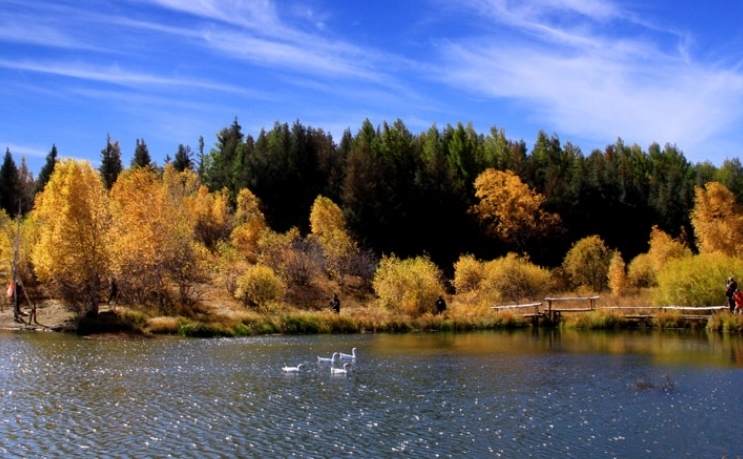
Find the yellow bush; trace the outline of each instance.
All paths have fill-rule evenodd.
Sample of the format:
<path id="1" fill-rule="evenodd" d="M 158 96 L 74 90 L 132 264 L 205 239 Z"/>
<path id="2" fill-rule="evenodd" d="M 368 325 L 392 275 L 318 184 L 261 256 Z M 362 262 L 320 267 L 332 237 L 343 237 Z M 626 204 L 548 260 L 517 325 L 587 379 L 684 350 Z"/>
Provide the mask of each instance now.
<path id="1" fill-rule="evenodd" d="M 656 305 L 709 306 L 726 304 L 725 289 L 726 279 L 731 276 L 738 278 L 743 271 L 743 259 L 728 256 L 719 252 L 715 252 L 670 260 L 658 274 L 658 288 L 655 292 L 654 301 Z"/>
<path id="2" fill-rule="evenodd" d="M 692 252 L 683 242 L 671 238 L 668 234 L 661 230 L 657 226 L 653 226 L 650 237 L 648 255 L 651 261 L 656 274 L 662 269 L 669 260 L 691 256 Z"/>
<path id="3" fill-rule="evenodd" d="M 280 299 L 284 293 L 285 287 L 282 281 L 269 266 L 261 265 L 253 265 L 246 270 L 237 280 L 237 288 L 235 294 L 235 298 L 239 299 L 247 305 L 261 307 L 265 306 Z"/>
<path id="4" fill-rule="evenodd" d="M 381 305 L 388 310 L 395 312 L 403 312 L 411 316 L 416 317 L 435 310 L 435 302 L 444 289 L 441 280 L 441 273 L 437 266 L 426 257 L 401 260 L 393 255 L 382 259 L 375 273 L 372 285 Z"/>
<path id="5" fill-rule="evenodd" d="M 482 263 L 473 256 L 468 254 L 460 256 L 459 260 L 454 265 L 454 275 L 453 284 L 456 290 L 457 294 L 463 294 L 478 290 L 483 279 L 484 275 Z"/>
<path id="6" fill-rule="evenodd" d="M 631 287 L 642 288 L 653 287 L 657 285 L 656 274 L 653 262 L 648 254 L 646 253 L 637 255 L 629 264 L 627 277 L 628 282 Z"/>
<path id="7" fill-rule="evenodd" d="M 599 292 L 607 285 L 607 277 L 609 265 L 612 253 L 598 235 L 592 235 L 584 238 L 576 242 L 568 252 L 565 257 L 562 266 L 569 277 L 571 282 L 574 287 L 585 286 L 590 287 L 594 292 Z"/>
<path id="8" fill-rule="evenodd" d="M 541 296 L 551 288 L 551 276 L 549 271 L 530 262 L 529 258 L 510 253 L 504 257 L 484 263 L 484 277 L 481 283 L 480 295 L 492 297 L 496 294 L 500 299 L 516 303 L 526 299 L 533 299 Z"/>

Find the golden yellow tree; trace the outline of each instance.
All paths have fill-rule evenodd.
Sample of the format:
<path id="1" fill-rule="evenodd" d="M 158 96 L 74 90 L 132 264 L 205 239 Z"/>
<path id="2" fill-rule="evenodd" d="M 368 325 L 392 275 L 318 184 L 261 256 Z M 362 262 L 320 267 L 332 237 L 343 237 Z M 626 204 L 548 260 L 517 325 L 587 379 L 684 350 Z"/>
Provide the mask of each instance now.
<path id="1" fill-rule="evenodd" d="M 691 221 L 696 237 L 700 253 L 710 253 L 719 252 L 731 256 L 739 256 L 743 249 L 743 208 L 736 202 L 734 194 L 723 185 L 718 182 L 710 182 L 703 187 L 695 186 L 695 204 L 691 216 Z"/>
<path id="2" fill-rule="evenodd" d="M 14 242 L 16 238 L 16 232 L 17 225 L 15 221 L 11 219 L 3 209 L 0 209 L 0 285 L 8 285 L 12 279 L 12 267 L 14 259 Z"/>
<path id="3" fill-rule="evenodd" d="M 682 242 L 673 238 L 665 232 L 661 230 L 655 224 L 651 230 L 648 254 L 656 274 L 672 259 L 687 257 L 692 255 L 691 250 Z"/>
<path id="4" fill-rule="evenodd" d="M 109 253 L 105 238 L 110 222 L 107 194 L 99 175 L 87 161 L 63 160 L 57 164 L 45 188 L 36 198 L 33 215 L 37 222 L 38 240 L 32 252 L 32 259 L 38 279 L 52 287 L 81 314 L 86 310 L 95 316 L 99 311 L 99 291 L 104 287 L 102 283 L 108 270 Z"/>
<path id="5" fill-rule="evenodd" d="M 345 218 L 339 206 L 327 197 L 318 196 L 312 206 L 310 214 L 310 223 L 311 233 L 321 246 L 325 257 L 325 269 L 330 278 L 340 279 L 350 266 L 350 259 L 356 249 L 356 245 L 348 233 Z"/>
<path id="6" fill-rule="evenodd" d="M 475 194 L 479 201 L 471 210 L 485 227 L 490 234 L 521 251 L 525 250 L 527 241 L 546 236 L 559 228 L 560 220 L 559 215 L 547 212 L 542 209 L 545 199 L 542 195 L 534 191 L 521 181 L 517 175 L 510 171 L 500 171 L 490 168 L 482 172 L 475 181 Z"/>
<path id="7" fill-rule="evenodd" d="M 612 293 L 617 296 L 623 295 L 627 288 L 628 284 L 626 269 L 626 265 L 620 252 L 615 250 L 610 261 L 608 271 L 608 285 Z"/>
<path id="8" fill-rule="evenodd" d="M 256 253 L 258 246 L 258 242 L 264 232 L 268 229 L 264 215 L 260 209 L 260 201 L 249 189 L 244 188 L 239 191 L 237 198 L 237 203 L 234 218 L 234 227 L 230 235 L 230 239 L 233 245 L 243 252 L 243 253 L 250 261 L 256 261 Z"/>
<path id="9" fill-rule="evenodd" d="M 691 250 L 686 244 L 679 240 L 675 239 L 654 225 L 651 229 L 648 252 L 637 255 L 630 263 L 628 267 L 627 280 L 628 285 L 641 288 L 657 286 L 657 276 L 669 261 L 681 258 L 693 256 Z"/>
<path id="10" fill-rule="evenodd" d="M 192 218 L 195 222 L 195 237 L 207 247 L 213 248 L 218 241 L 227 239 L 232 231 L 233 220 L 233 216 L 230 210 L 228 192 L 226 188 L 214 193 L 208 191 L 207 186 L 201 185 L 196 193 L 188 197 L 186 202 L 189 209 L 192 214 Z"/>
<path id="11" fill-rule="evenodd" d="M 171 165 L 167 165 L 164 177 L 170 177 L 170 182 L 161 181 L 150 168 L 136 168 L 125 171 L 118 179 L 111 191 L 111 210 L 114 220 L 109 236 L 112 256 L 112 270 L 119 282 L 121 290 L 130 295 L 133 302 L 143 303 L 151 296 L 155 296 L 161 309 L 169 304 L 168 281 L 173 280 L 181 287 L 181 301 L 185 301 L 182 283 L 189 274 L 198 268 L 197 251 L 193 247 L 194 223 L 185 205 L 182 183 L 177 180 Z"/>

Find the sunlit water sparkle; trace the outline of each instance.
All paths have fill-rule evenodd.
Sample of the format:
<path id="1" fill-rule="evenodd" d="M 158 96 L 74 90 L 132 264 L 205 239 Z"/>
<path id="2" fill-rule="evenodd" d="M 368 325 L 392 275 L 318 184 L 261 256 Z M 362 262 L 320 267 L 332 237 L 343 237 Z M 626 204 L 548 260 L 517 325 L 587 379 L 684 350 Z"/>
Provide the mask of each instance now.
<path id="1" fill-rule="evenodd" d="M 547 332 L 270 337 L 219 339 L 162 338 L 147 340 L 99 341 L 58 334 L 0 333 L 0 456 L 5 457 L 422 457 L 733 457 L 743 455 L 743 439 L 739 433 L 743 412 L 743 344 L 739 337 L 650 333 L 573 333 Z M 316 356 L 348 351 L 355 346 L 360 354 L 349 376 L 330 375 L 330 364 L 319 364 Z M 280 368 L 304 362 L 307 369 L 299 374 L 285 374 Z"/>

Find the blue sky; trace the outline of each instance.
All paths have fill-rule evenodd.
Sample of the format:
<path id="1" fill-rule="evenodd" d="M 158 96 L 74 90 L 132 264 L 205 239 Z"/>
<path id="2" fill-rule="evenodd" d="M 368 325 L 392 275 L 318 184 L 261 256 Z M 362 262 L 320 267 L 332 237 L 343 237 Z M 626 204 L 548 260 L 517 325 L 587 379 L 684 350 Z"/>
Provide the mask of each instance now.
<path id="1" fill-rule="evenodd" d="M 366 118 L 376 125 L 401 119 L 415 135 L 433 126 L 471 122 L 478 132 L 487 133 L 491 127 L 503 128 L 508 138 L 532 143 L 541 129 L 581 148 L 585 155 L 619 139 L 646 149 L 652 142 L 676 144 L 690 161 L 721 164 L 724 159 L 743 157 L 743 3 L 738 0 L 699 1 L 523 0 L 316 1 L 164 0 L 0 0 L 0 147 L 10 149 L 18 165 L 23 155 L 36 176 L 53 143 L 61 156 L 90 160 L 96 167 L 108 134 L 120 143 L 124 165 L 128 167 L 137 139 L 144 139 L 158 165 L 182 143 L 197 151 L 199 135 L 204 137 L 207 151 L 214 145 L 216 133 L 237 118 L 245 133 L 256 135 L 279 121 L 328 130 L 338 142 L 345 128 L 355 133 Z"/>

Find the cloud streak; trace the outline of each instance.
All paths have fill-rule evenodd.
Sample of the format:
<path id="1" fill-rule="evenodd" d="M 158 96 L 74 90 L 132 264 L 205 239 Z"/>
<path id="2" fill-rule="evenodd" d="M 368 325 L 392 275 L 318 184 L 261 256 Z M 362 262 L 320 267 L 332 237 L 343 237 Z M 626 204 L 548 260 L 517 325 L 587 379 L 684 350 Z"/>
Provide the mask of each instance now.
<path id="1" fill-rule="evenodd" d="M 618 26 L 637 27 L 632 14 L 623 12 L 608 2 L 541 1 L 521 2 L 519 8 L 510 8 L 507 1 L 492 0 L 488 2 L 472 2 L 472 9 L 483 11 L 490 6 L 492 20 L 518 38 L 507 44 L 487 37 L 477 37 L 458 42 L 450 41 L 440 48 L 445 61 L 444 80 L 447 84 L 467 88 L 474 93 L 484 94 L 494 99 L 513 99 L 531 105 L 531 111 L 536 118 L 545 119 L 561 133 L 588 138 L 605 140 L 625 136 L 648 144 L 654 141 L 698 145 L 715 133 L 740 119 L 743 96 L 743 75 L 735 69 L 720 68 L 691 60 L 686 54 L 665 52 L 651 41 L 625 38 L 618 40 L 599 32 L 610 21 L 620 21 Z M 569 26 L 556 26 L 549 21 L 550 15 L 556 9 L 570 9 L 580 17 Z"/>

